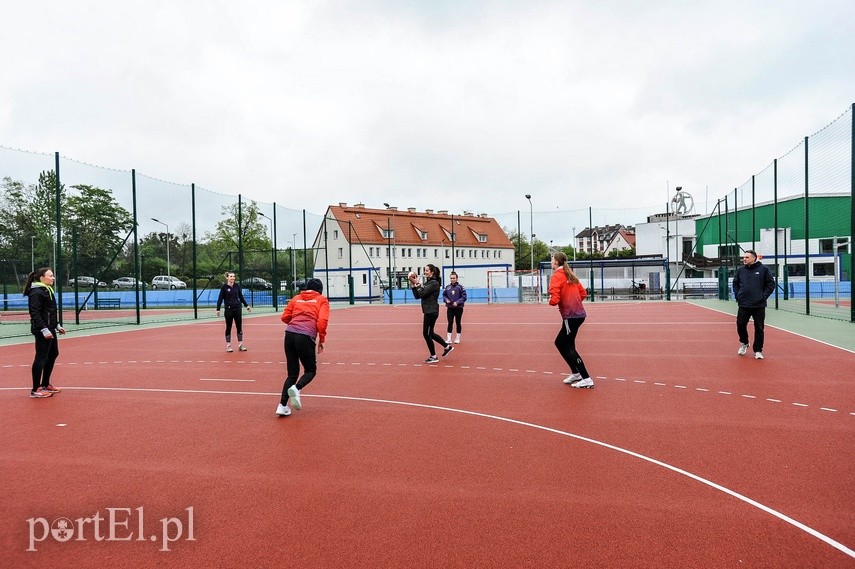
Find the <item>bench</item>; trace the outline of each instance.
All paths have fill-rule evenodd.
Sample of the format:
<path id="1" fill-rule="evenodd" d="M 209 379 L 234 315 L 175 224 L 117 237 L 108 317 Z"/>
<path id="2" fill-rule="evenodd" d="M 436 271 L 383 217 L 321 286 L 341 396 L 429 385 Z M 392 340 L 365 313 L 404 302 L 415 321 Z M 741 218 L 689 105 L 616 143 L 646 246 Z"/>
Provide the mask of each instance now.
<path id="1" fill-rule="evenodd" d="M 121 303 L 120 299 L 116 298 L 98 298 L 95 302 L 95 309 L 119 309 Z"/>
<path id="2" fill-rule="evenodd" d="M 691 297 L 699 297 L 703 298 L 710 297 L 717 297 L 719 292 L 719 287 L 718 283 L 703 282 L 699 283 L 688 283 L 684 282 L 683 287 L 683 294 L 684 298 Z"/>

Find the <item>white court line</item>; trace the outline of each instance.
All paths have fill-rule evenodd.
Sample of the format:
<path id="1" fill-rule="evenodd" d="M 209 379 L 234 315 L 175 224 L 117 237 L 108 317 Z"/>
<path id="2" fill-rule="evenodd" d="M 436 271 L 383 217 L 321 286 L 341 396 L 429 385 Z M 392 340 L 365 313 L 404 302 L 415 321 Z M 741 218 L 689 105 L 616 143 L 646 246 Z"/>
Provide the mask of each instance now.
<path id="1" fill-rule="evenodd" d="M 379 399 L 331 395 L 304 395 L 302 397 L 378 403 L 444 411 L 494 420 L 531 428 L 564 436 L 595 445 L 627 455 L 661 467 L 710 487 L 769 514 L 822 541 L 850 557 L 855 559 L 855 551 L 810 527 L 744 495 L 697 475 L 662 461 L 605 442 L 545 426 L 499 416 L 459 409 L 425 404 Z M 173 393 L 273 396 L 280 396 L 280 393 L 247 392 L 138 388 L 65 387 L 70 390 L 115 391 L 127 391 Z"/>
<path id="2" fill-rule="evenodd" d="M 254 382 L 257 380 L 251 379 L 242 379 L 220 378 L 199 378 L 199 381 L 207 381 L 230 382 Z"/>

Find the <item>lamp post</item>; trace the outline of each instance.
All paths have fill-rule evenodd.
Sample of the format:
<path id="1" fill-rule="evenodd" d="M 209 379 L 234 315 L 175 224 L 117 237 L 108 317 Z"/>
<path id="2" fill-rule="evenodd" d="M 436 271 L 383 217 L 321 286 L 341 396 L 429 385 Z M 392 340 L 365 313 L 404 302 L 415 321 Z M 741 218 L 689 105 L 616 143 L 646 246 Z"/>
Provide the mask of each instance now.
<path id="1" fill-rule="evenodd" d="M 270 234 L 271 244 L 272 246 L 274 240 L 273 235 L 273 221 L 270 217 L 265 214 L 261 212 L 258 212 L 258 215 L 265 218 L 269 220 L 270 226 Z"/>
<path id="2" fill-rule="evenodd" d="M 573 260 L 575 263 L 576 259 L 576 250 L 577 246 L 576 235 L 576 230 L 575 225 L 572 229 L 573 235 Z"/>
<path id="3" fill-rule="evenodd" d="M 35 236 L 31 236 L 31 272 L 34 272 L 34 242 Z"/>
<path id="4" fill-rule="evenodd" d="M 296 233 L 292 233 L 292 252 L 291 256 L 292 264 L 292 278 L 294 282 L 294 286 L 296 286 L 297 277 L 296 272 Z"/>
<path id="5" fill-rule="evenodd" d="M 390 219 L 389 217 L 387 224 L 388 226 L 387 233 L 388 245 L 391 267 L 389 270 L 390 305 L 392 301 L 392 283 L 393 275 L 397 268 L 396 265 L 396 260 L 395 249 L 393 241 L 394 231 L 393 225 L 394 215 L 394 210 Z M 386 208 L 391 210 L 391 207 L 389 203 L 384 202 L 383 204 Z"/>
<path id="6" fill-rule="evenodd" d="M 167 276 L 171 276 L 170 267 L 170 246 L 169 244 L 170 240 L 169 225 L 155 218 L 151 218 L 151 220 L 163 225 L 166 227 L 166 242 L 167 264 Z"/>
<path id="7" fill-rule="evenodd" d="M 530 233 L 531 237 L 530 246 L 530 263 L 532 275 L 534 272 L 534 239 L 535 235 L 533 231 L 533 206 L 531 200 L 531 195 L 527 194 L 525 196 L 529 202 L 530 206 Z"/>

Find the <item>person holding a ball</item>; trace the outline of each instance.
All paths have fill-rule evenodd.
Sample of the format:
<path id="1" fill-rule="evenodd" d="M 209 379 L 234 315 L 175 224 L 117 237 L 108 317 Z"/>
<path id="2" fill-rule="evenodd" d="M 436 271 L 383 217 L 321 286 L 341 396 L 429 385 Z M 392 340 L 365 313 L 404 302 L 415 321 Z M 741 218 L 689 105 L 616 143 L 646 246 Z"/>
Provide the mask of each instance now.
<path id="1" fill-rule="evenodd" d="M 441 287 L 441 280 L 436 266 L 428 263 L 424 268 L 424 283 L 420 283 L 417 274 L 411 271 L 408 276 L 414 297 L 420 299 L 423 316 L 423 335 L 429 351 L 429 357 L 424 361 L 429 364 L 438 363 L 434 343 L 440 344 L 443 348 L 443 357 L 447 356 L 454 348 L 433 330 L 439 315 L 439 308 L 438 299 Z"/>

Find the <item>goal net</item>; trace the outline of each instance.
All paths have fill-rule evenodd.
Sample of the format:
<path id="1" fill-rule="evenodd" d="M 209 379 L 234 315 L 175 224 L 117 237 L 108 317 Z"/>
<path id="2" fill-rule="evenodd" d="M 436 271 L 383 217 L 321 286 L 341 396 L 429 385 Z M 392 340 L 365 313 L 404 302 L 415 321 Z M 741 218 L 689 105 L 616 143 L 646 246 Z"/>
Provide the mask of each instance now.
<path id="1" fill-rule="evenodd" d="M 536 303 L 541 302 L 542 296 L 540 291 L 539 272 L 527 270 L 520 271 L 508 270 L 492 270 L 487 272 L 487 303 Z"/>

